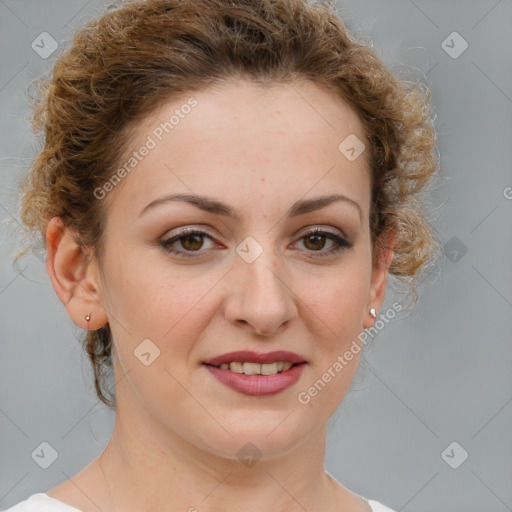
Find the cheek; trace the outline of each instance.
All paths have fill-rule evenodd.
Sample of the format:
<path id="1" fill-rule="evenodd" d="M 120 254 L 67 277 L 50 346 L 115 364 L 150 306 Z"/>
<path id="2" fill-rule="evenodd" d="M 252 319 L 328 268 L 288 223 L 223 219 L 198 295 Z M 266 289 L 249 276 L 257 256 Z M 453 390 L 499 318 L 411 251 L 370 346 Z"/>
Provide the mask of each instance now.
<path id="1" fill-rule="evenodd" d="M 358 324 L 362 318 L 362 307 L 367 295 L 365 290 L 359 283 L 355 283 L 351 286 L 350 279 L 344 279 L 337 282 L 331 283 L 318 292 L 312 299 L 314 306 L 311 308 L 316 315 L 321 318 L 332 335 L 336 336 L 342 333 L 344 329 Z"/>
<path id="2" fill-rule="evenodd" d="M 126 278 L 120 279 L 115 291 L 111 293 L 110 298 L 112 305 L 112 314 L 132 335 L 157 340 L 176 338 L 176 333 L 185 330 L 190 334 L 198 325 L 193 320 L 197 311 L 201 297 L 189 283 L 189 288 L 175 280 L 171 283 L 163 282 L 162 278 L 154 279 L 149 274 L 143 277 L 139 275 L 134 278 Z"/>
<path id="3" fill-rule="evenodd" d="M 114 336 L 120 352 L 128 355 L 145 339 L 149 339 L 158 347 L 162 354 L 182 352 L 186 356 L 194 340 L 198 338 L 211 319 L 211 312 L 208 305 L 209 292 L 213 291 L 221 276 L 214 272 L 199 273 L 185 266 L 172 268 L 168 265 L 162 265 L 152 261 L 141 253 L 137 258 L 126 255 L 114 264 L 112 256 L 107 268 L 106 299 L 105 304 Z"/>
<path id="4" fill-rule="evenodd" d="M 297 401 L 309 415 L 326 420 L 334 411 L 346 395 L 358 366 L 361 353 L 361 342 L 359 336 L 363 329 L 363 322 L 365 314 L 365 307 L 368 297 L 367 272 L 365 265 L 354 265 L 339 272 L 335 277 L 331 275 L 330 279 L 326 279 L 324 285 L 318 285 L 304 294 L 304 303 L 310 307 L 305 310 L 311 324 L 309 328 L 313 336 L 311 375 L 303 384 L 297 393 Z"/>
<path id="5" fill-rule="evenodd" d="M 326 342 L 338 347 L 349 338 L 356 336 L 362 331 L 365 314 L 365 306 L 368 300 L 370 277 L 370 266 L 363 263 L 364 258 L 360 258 L 359 263 L 344 266 L 325 275 L 312 287 L 304 288 L 302 295 L 305 308 L 304 316 L 316 324 L 314 330 L 317 336 Z"/>

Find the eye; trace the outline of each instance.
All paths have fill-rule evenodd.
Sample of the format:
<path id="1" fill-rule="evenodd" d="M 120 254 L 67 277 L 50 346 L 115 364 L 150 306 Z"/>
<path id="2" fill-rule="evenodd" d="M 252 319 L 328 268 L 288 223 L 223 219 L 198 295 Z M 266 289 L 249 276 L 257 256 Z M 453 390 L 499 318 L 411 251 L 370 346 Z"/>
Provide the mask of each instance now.
<path id="1" fill-rule="evenodd" d="M 198 229 L 190 228 L 181 231 L 177 234 L 169 238 L 160 240 L 160 244 L 167 252 L 184 257 L 193 257 L 197 255 L 186 253 L 196 253 L 203 249 L 204 238 L 206 238 L 213 242 L 214 239 L 207 233 Z M 178 250 L 172 247 L 178 241 L 184 250 Z"/>
<path id="2" fill-rule="evenodd" d="M 196 257 L 201 255 L 208 248 L 204 248 L 204 239 L 208 239 L 213 243 L 215 239 L 207 233 L 196 228 L 188 228 L 182 230 L 172 237 L 162 239 L 159 243 L 167 252 L 182 257 Z M 323 230 L 317 228 L 306 233 L 299 240 L 303 241 L 307 251 L 313 253 L 313 257 L 322 257 L 334 255 L 346 249 L 353 247 L 353 244 L 341 236 L 335 233 Z M 327 241 L 331 241 L 334 245 L 329 249 L 323 250 Z M 183 250 L 178 250 L 175 246 L 179 242 Z"/>
<path id="3" fill-rule="evenodd" d="M 323 230 L 317 228 L 306 233 L 302 236 L 300 240 L 303 241 L 307 249 L 311 252 L 317 253 L 319 254 L 314 254 L 314 257 L 321 257 L 333 255 L 343 250 L 353 247 L 353 244 L 338 234 Z M 329 240 L 334 243 L 334 246 L 327 250 L 322 250 L 326 244 L 326 240 Z"/>

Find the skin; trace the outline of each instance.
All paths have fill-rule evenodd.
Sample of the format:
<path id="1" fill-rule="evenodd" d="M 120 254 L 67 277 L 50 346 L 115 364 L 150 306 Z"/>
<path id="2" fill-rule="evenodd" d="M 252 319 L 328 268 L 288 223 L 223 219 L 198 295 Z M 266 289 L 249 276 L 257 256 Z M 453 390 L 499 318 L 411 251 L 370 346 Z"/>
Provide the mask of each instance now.
<path id="1" fill-rule="evenodd" d="M 362 330 L 374 324 L 369 308 L 379 310 L 384 300 L 393 242 L 378 265 L 373 268 L 369 228 L 370 180 L 366 152 L 351 162 L 337 148 L 350 133 L 364 141 L 362 125 L 356 111 L 342 99 L 312 83 L 276 84 L 266 88 L 239 80 L 193 94 L 199 104 L 106 196 L 105 252 L 100 264 L 91 251 L 80 249 L 60 219 L 52 218 L 47 228 L 48 271 L 54 287 L 73 321 L 81 328 L 97 329 L 109 322 L 115 340 L 114 364 L 117 404 L 115 428 L 105 451 L 79 474 L 47 492 L 51 496 L 84 511 L 240 511 L 276 511 L 331 510 L 370 511 L 368 504 L 328 475 L 324 468 L 327 421 L 347 393 L 359 361 L 359 353 L 306 406 L 296 396 L 310 387 L 347 350 Z M 216 380 L 201 363 L 222 353 L 244 349 L 262 352 L 284 349 L 301 354 L 308 363 L 298 383 L 274 396 L 252 397 L 237 393 Z M 207 195 L 227 204 L 239 214 L 239 220 L 201 210 L 186 202 L 166 202 L 140 213 L 151 201 L 171 193 Z M 334 193 L 343 194 L 359 204 L 361 210 L 347 202 L 337 202 L 290 219 L 285 214 L 295 201 Z M 192 94 L 151 113 L 133 135 L 133 151 Z M 173 242 L 173 249 L 193 255 L 189 259 L 168 253 L 158 242 L 190 225 L 212 236 Z M 315 242 L 304 235 L 315 227 L 346 236 L 353 246 L 324 257 L 317 256 L 337 246 L 328 236 Z M 238 245 L 251 235 L 264 251 L 250 264 L 235 253 Z M 159 348 L 161 354 L 147 367 L 132 352 L 146 338 Z M 236 453 L 250 441 L 263 456 L 250 468 L 241 463 Z"/>

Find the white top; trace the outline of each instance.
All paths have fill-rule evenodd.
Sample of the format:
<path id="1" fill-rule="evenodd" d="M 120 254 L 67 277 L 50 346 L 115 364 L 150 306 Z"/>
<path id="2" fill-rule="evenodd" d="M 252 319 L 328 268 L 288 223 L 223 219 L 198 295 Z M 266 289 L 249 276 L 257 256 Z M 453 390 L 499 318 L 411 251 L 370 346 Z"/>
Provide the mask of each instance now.
<path id="1" fill-rule="evenodd" d="M 33 494 L 23 501 L 2 512 L 83 512 L 49 496 L 45 493 L 37 493 Z M 391 509 L 374 500 L 366 500 L 369 504 L 373 512 L 396 512 Z"/>

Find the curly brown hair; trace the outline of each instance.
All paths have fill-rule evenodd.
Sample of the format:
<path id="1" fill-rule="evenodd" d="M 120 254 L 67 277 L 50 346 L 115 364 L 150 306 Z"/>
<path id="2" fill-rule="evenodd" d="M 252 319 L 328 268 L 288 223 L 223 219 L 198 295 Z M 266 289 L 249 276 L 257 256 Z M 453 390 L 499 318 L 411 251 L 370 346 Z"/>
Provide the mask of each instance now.
<path id="1" fill-rule="evenodd" d="M 261 85 L 307 79 L 337 94 L 355 107 L 363 124 L 371 178 L 371 195 L 370 227 L 374 265 L 389 233 L 395 236 L 394 256 L 388 273 L 407 285 L 416 304 L 418 278 L 435 262 L 441 246 L 437 234 L 428 222 L 425 195 L 439 166 L 429 88 L 421 82 L 400 79 L 385 67 L 369 44 L 349 33 L 332 2 L 310 3 L 306 0 L 128 0 L 119 8 L 104 14 L 76 32 L 71 46 L 58 57 L 51 77 L 37 80 L 32 121 L 35 131 L 44 134 L 44 146 L 21 185 L 21 219 L 30 236 L 39 235 L 44 239 L 48 221 L 58 215 L 75 231 L 79 244 L 92 248 L 100 261 L 106 204 L 95 197 L 94 191 L 112 176 L 130 142 L 131 129 L 151 113 L 175 96 L 203 89 L 217 81 L 245 77 Z M 104 372 L 112 363 L 112 337 L 108 324 L 99 330 L 86 332 L 84 344 L 94 371 L 96 394 L 108 406 L 115 409 L 115 397 L 104 393 Z"/>

